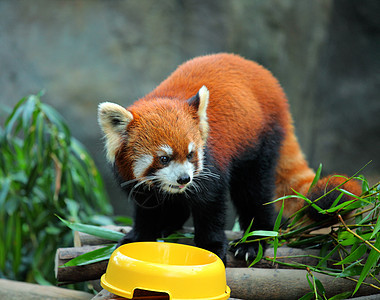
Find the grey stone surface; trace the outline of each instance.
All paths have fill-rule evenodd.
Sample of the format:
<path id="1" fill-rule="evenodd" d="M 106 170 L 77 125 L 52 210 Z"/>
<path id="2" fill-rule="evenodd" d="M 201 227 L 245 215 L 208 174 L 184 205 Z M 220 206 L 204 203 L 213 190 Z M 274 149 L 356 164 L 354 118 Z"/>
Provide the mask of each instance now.
<path id="1" fill-rule="evenodd" d="M 46 94 L 43 99 L 61 112 L 68 122 L 73 134 L 87 146 L 102 172 L 117 213 L 125 213 L 126 201 L 115 185 L 105 160 L 100 131 L 97 124 L 96 113 L 98 103 L 105 100 L 117 102 L 126 106 L 152 89 L 175 69 L 177 65 L 194 56 L 224 51 L 237 53 L 257 61 L 271 70 L 281 83 L 289 98 L 300 142 L 312 166 L 317 167 L 322 161 L 326 171 L 352 174 L 368 161 L 374 160 L 365 173 L 372 177 L 378 177 L 380 170 L 379 152 L 380 148 L 379 49 L 379 1 L 283 0 L 252 1 L 248 0 L 226 1 L 175 0 L 105 1 L 96 0 L 90 1 L 19 1 L 1 0 L 0 5 L 0 105 L 12 105 L 25 95 L 46 89 Z"/>

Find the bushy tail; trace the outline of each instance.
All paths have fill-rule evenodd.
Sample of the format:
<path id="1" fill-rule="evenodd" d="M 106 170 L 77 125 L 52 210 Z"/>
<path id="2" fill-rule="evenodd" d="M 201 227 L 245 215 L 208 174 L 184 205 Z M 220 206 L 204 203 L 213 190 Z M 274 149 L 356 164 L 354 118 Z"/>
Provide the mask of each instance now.
<path id="1" fill-rule="evenodd" d="M 320 179 L 317 183 L 307 194 L 308 199 L 314 201 L 321 197 L 324 195 L 326 195 L 314 204 L 318 205 L 321 209 L 327 209 L 331 207 L 331 206 L 341 193 L 338 189 L 331 192 L 335 187 L 340 186 L 339 188 L 347 191 L 355 195 L 359 196 L 361 193 L 361 187 L 357 181 L 353 180 L 347 181 L 347 176 L 343 175 L 343 176 L 330 175 Z M 306 210 L 308 217 L 314 221 L 322 221 L 326 216 L 322 214 L 317 212 L 314 208 L 310 207 Z M 341 199 L 340 199 L 338 204 L 348 201 L 354 198 L 344 193 Z"/>
<path id="2" fill-rule="evenodd" d="M 308 165 L 301 150 L 296 137 L 291 126 L 285 137 L 281 150 L 276 173 L 276 198 L 286 195 L 290 195 L 294 194 L 293 190 L 306 196 L 313 201 L 328 193 L 328 194 L 315 203 L 323 209 L 328 209 L 342 192 L 336 190 L 329 193 L 328 192 L 346 181 L 345 175 L 339 176 L 331 175 L 320 179 L 309 192 L 310 187 L 315 177 L 315 173 Z M 284 211 L 283 216 L 288 217 L 303 207 L 306 203 L 301 199 L 293 198 L 291 199 L 286 199 L 284 203 Z M 339 187 L 355 195 L 361 195 L 361 185 L 355 180 L 351 180 Z M 306 211 L 309 218 L 315 221 L 320 221 L 327 217 L 326 215 L 318 213 L 315 209 L 310 207 Z M 344 194 L 338 203 L 342 203 L 353 199 L 350 195 Z M 281 208 L 282 202 L 275 203 L 277 209 Z"/>

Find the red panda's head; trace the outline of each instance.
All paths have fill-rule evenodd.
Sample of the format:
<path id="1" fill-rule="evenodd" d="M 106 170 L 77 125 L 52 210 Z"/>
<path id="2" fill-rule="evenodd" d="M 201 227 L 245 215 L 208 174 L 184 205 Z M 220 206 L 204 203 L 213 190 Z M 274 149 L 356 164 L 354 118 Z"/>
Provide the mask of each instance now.
<path id="1" fill-rule="evenodd" d="M 177 193 L 184 192 L 192 183 L 194 177 L 203 170 L 203 153 L 208 134 L 207 109 L 209 93 L 204 85 L 196 95 L 187 101 L 164 98 L 159 98 L 139 101 L 127 109 L 113 103 L 106 102 L 99 105 L 98 117 L 99 123 L 105 135 L 107 158 L 110 162 L 115 164 L 119 173 L 126 182 L 135 182 L 157 187 L 164 192 Z"/>

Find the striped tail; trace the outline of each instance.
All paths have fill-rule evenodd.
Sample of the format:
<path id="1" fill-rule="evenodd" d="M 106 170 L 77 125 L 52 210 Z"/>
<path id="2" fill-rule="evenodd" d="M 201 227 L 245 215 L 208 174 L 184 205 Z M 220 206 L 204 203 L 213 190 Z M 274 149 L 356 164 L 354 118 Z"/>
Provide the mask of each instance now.
<path id="1" fill-rule="evenodd" d="M 331 175 L 320 179 L 309 192 L 310 187 L 315 177 L 315 172 L 309 167 L 301 150 L 299 144 L 295 135 L 293 126 L 289 126 L 284 139 L 276 171 L 276 198 L 286 195 L 290 195 L 294 194 L 293 190 L 298 192 L 308 197 L 312 201 L 319 198 L 337 186 L 343 183 L 347 180 L 342 177 L 338 177 Z M 304 200 L 296 198 L 286 199 L 284 203 L 284 211 L 283 216 L 287 218 L 300 209 L 305 205 Z M 315 204 L 324 209 L 329 209 L 341 192 L 335 190 L 324 197 Z M 358 182 L 354 180 L 350 180 L 341 187 L 341 188 L 350 192 L 355 195 L 361 195 L 361 187 Z M 311 207 L 307 209 L 307 214 L 309 218 L 315 221 L 322 221 L 327 216 L 317 212 L 315 209 Z M 342 203 L 351 200 L 351 196 L 344 194 L 338 203 Z M 279 201 L 275 203 L 277 211 L 281 208 L 282 202 Z"/>

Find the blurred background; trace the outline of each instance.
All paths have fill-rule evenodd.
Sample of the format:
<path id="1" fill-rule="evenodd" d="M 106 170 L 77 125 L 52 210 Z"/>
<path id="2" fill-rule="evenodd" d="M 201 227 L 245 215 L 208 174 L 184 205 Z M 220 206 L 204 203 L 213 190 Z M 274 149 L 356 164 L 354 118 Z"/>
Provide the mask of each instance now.
<path id="1" fill-rule="evenodd" d="M 0 0 L 0 105 L 12 107 L 22 97 L 45 89 L 46 93 L 42 100 L 57 109 L 67 121 L 73 135 L 86 146 L 101 172 L 116 214 L 129 214 L 127 201 L 114 182 L 110 169 L 106 162 L 100 130 L 97 123 L 97 105 L 103 101 L 112 101 L 127 106 L 150 91 L 170 74 L 179 64 L 195 56 L 219 52 L 232 52 L 256 61 L 268 68 L 280 81 L 289 99 L 299 141 L 312 167 L 316 169 L 321 162 L 325 173 L 341 172 L 351 175 L 372 159 L 372 163 L 362 172 L 374 183 L 380 179 L 380 0 L 328 0 L 274 0 L 258 1 L 246 0 L 224 1 L 216 0 L 204 1 L 198 0 L 80 1 L 12 1 Z"/>

